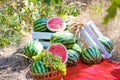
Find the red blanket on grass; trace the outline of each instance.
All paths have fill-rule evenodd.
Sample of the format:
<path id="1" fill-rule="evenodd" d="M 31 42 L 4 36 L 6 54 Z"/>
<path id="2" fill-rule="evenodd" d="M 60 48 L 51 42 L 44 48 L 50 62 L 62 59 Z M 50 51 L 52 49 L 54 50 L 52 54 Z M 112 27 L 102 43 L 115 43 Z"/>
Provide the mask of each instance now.
<path id="1" fill-rule="evenodd" d="M 80 61 L 77 66 L 71 67 L 67 67 L 67 74 L 64 78 L 64 80 L 120 80 L 120 63 L 113 62 L 105 59 L 100 63 L 98 64 L 90 65 L 84 64 L 84 63 Z"/>

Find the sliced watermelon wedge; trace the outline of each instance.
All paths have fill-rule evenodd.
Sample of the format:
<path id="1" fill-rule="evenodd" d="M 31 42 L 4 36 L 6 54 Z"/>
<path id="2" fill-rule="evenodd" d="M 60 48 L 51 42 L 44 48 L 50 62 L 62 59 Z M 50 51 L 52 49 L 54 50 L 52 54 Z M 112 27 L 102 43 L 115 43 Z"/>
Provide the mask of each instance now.
<path id="1" fill-rule="evenodd" d="M 63 45 L 59 43 L 55 43 L 57 44 L 50 45 L 48 48 L 48 52 L 51 52 L 53 55 L 58 56 L 62 58 L 62 62 L 65 63 L 66 63 L 68 58 L 67 51 L 66 47 Z"/>
<path id="2" fill-rule="evenodd" d="M 61 31 L 65 30 L 66 26 L 66 25 L 63 19 L 62 19 L 58 17 L 53 17 L 49 19 L 48 18 L 47 24 L 47 28 L 51 31 L 55 31 L 53 32 L 57 31 Z"/>

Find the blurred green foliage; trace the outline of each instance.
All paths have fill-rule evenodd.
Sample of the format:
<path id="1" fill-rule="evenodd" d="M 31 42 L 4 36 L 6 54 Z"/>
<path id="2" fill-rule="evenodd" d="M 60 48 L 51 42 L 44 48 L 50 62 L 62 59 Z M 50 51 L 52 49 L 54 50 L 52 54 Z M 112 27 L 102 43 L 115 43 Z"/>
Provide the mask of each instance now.
<path id="1" fill-rule="evenodd" d="M 110 6 L 107 10 L 107 14 L 104 19 L 104 24 L 107 24 L 110 20 L 114 19 L 117 13 L 117 9 L 120 8 L 120 0 L 111 0 L 112 4 Z"/>
<path id="2" fill-rule="evenodd" d="M 71 15 L 76 16 L 80 14 L 79 10 L 80 9 L 73 5 L 69 5 L 67 4 L 62 2 L 62 0 L 0 0 L 0 47 L 3 47 L 10 44 L 18 44 L 20 40 L 20 39 L 22 36 L 26 36 L 26 32 L 28 32 L 32 30 L 32 26 L 34 21 L 39 18 L 44 17 L 48 17 L 48 18 L 53 16 L 57 16 L 60 17 L 65 18 L 66 15 Z"/>
<path id="3" fill-rule="evenodd" d="M 91 13 L 94 15 L 101 15 L 102 10 L 101 7 L 103 4 L 101 1 L 98 6 L 98 4 L 91 5 L 93 6 L 90 8 Z"/>

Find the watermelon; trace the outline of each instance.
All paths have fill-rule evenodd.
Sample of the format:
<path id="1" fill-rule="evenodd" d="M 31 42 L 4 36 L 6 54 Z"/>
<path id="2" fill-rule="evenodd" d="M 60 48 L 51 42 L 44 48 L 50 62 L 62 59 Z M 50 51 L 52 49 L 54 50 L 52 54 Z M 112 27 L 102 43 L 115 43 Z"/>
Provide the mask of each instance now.
<path id="1" fill-rule="evenodd" d="M 38 19 L 35 21 L 34 20 L 33 26 L 33 30 L 37 32 L 44 32 L 48 31 L 47 24 L 46 26 L 48 18 L 40 18 Z"/>
<path id="2" fill-rule="evenodd" d="M 79 55 L 80 57 L 82 52 L 82 47 L 79 45 L 75 43 L 72 47 L 72 49 L 76 51 Z"/>
<path id="3" fill-rule="evenodd" d="M 85 49 L 82 54 L 81 57 L 81 58 L 84 63 L 91 64 L 96 64 L 101 62 L 101 60 L 102 56 L 100 51 L 98 47 L 90 47 L 86 49 Z"/>
<path id="4" fill-rule="evenodd" d="M 74 50 L 71 49 L 67 50 L 68 55 L 67 66 L 73 66 L 77 65 L 77 64 L 79 60 L 79 54 Z"/>
<path id="5" fill-rule="evenodd" d="M 25 45 L 23 50 L 24 54 L 30 58 L 33 56 L 34 56 L 42 52 L 43 48 L 43 46 L 40 42 L 36 41 L 31 41 L 29 42 Z"/>
<path id="6" fill-rule="evenodd" d="M 58 56 L 62 58 L 62 62 L 65 63 L 66 63 L 68 58 L 67 55 L 67 51 L 65 46 L 59 43 L 55 44 L 53 44 L 48 47 L 48 52 L 51 52 L 53 55 Z"/>
<path id="7" fill-rule="evenodd" d="M 66 26 L 64 20 L 60 19 L 62 18 L 57 17 L 53 17 L 49 19 L 48 18 L 47 24 L 47 28 L 51 31 L 55 32 L 56 31 L 61 31 L 65 30 Z"/>
<path id="8" fill-rule="evenodd" d="M 31 67 L 31 71 L 34 73 L 41 74 L 45 73 L 49 71 L 49 69 L 46 69 L 44 66 L 42 61 L 40 60 L 36 60 L 38 61 L 34 61 Z"/>
<path id="9" fill-rule="evenodd" d="M 57 32 L 52 35 L 51 34 L 50 43 L 52 44 L 56 43 L 60 43 L 64 45 L 68 48 L 71 46 L 73 46 L 74 43 L 76 43 L 76 39 L 74 35 L 74 34 L 68 31 L 59 31 Z"/>
<path id="10" fill-rule="evenodd" d="M 102 44 L 108 52 L 109 54 L 113 49 L 113 43 L 111 39 L 107 37 L 103 36 L 105 37 L 101 36 L 103 37 L 99 37 L 98 39 Z"/>

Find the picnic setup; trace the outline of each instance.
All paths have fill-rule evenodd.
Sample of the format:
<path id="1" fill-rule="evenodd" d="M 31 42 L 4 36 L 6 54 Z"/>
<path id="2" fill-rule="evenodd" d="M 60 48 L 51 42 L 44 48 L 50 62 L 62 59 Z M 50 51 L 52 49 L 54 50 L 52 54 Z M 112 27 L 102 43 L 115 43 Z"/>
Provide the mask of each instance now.
<path id="1" fill-rule="evenodd" d="M 71 22 L 65 22 L 62 18 L 58 17 L 52 17 L 50 18 L 40 18 L 34 22 L 32 34 L 32 41 L 27 43 L 24 48 L 24 51 L 25 55 L 34 60 L 30 68 L 30 75 L 32 76 L 33 80 L 103 80 L 107 79 L 112 80 L 120 80 L 120 63 L 116 63 L 109 60 L 109 59 L 114 53 L 114 47 L 113 43 L 111 39 L 103 35 L 92 20 L 81 26 L 78 24 L 75 25 L 78 26 L 78 30 L 75 34 L 70 30 L 67 24 Z"/>
<path id="2" fill-rule="evenodd" d="M 1 0 L 0 3 L 0 80 L 120 80 L 120 10 L 120 0 Z"/>

